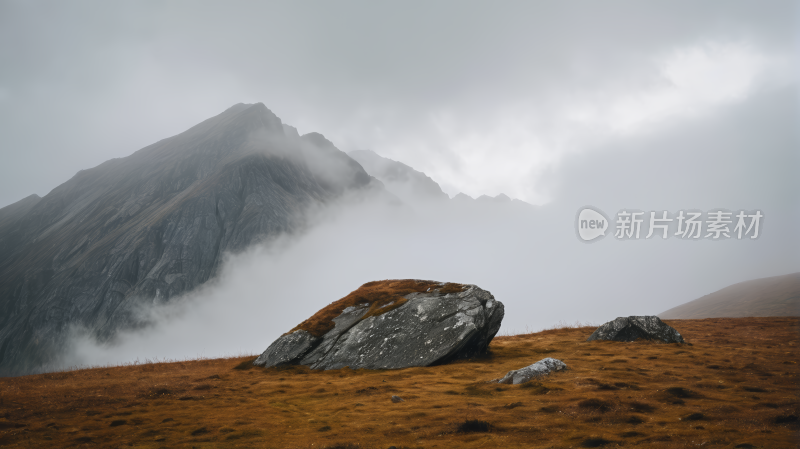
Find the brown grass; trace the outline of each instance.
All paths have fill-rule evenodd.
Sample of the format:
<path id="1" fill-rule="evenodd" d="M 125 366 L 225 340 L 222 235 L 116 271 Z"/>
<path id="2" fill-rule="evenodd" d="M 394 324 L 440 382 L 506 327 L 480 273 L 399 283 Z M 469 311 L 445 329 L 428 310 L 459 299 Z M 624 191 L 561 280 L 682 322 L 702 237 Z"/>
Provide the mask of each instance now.
<path id="1" fill-rule="evenodd" d="M 330 304 L 286 333 L 290 333 L 299 330 L 304 330 L 319 338 L 335 327 L 333 319 L 340 315 L 347 307 L 370 305 L 369 311 L 361 318 L 363 319 L 383 314 L 398 307 L 408 301 L 403 296 L 416 292 L 422 293 L 431 290 L 439 290 L 440 293 L 445 294 L 461 292 L 464 288 L 463 284 L 447 283 L 443 285 L 434 281 L 408 279 L 404 280 L 388 280 L 368 282 L 346 296 Z"/>
<path id="2" fill-rule="evenodd" d="M 221 359 L 92 369 L 0 379 L 0 446 L 9 447 L 332 448 L 448 448 L 615 447 L 619 445 L 654 448 L 730 448 L 745 444 L 771 448 L 795 448 L 797 443 L 799 409 L 797 352 L 800 318 L 739 318 L 668 321 L 693 345 L 605 342 L 584 342 L 594 328 L 572 328 L 496 338 L 491 345 L 492 356 L 432 367 L 387 371 L 346 369 L 316 372 L 303 367 L 233 369 L 247 358 Z M 486 382 L 547 356 L 563 360 L 571 368 L 530 384 L 500 385 Z M 393 404 L 391 395 L 401 396 L 405 401 Z"/>

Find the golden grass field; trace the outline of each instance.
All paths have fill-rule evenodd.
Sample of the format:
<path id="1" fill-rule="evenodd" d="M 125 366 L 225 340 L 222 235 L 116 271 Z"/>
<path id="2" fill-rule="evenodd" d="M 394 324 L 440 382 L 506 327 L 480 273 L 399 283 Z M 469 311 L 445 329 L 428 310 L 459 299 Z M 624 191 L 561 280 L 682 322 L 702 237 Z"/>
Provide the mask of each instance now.
<path id="1" fill-rule="evenodd" d="M 716 448 L 798 448 L 798 343 L 800 327 L 799 318 L 722 318 L 718 319 L 667 321 L 693 345 L 605 342 L 584 342 L 595 328 L 568 328 L 495 338 L 486 357 L 440 366 L 389 371 L 351 370 L 312 371 L 302 367 L 241 369 L 251 358 L 205 360 L 89 369 L 0 379 L 0 447 L 50 447 L 345 448 L 417 448 L 559 448 L 635 446 L 661 448 L 709 447 Z M 526 385 L 500 385 L 486 382 L 545 357 L 561 358 L 571 369 Z M 463 432 L 458 428 L 468 420 L 488 422 L 488 432 Z M 405 401 L 393 404 L 391 395 L 401 396 Z"/>

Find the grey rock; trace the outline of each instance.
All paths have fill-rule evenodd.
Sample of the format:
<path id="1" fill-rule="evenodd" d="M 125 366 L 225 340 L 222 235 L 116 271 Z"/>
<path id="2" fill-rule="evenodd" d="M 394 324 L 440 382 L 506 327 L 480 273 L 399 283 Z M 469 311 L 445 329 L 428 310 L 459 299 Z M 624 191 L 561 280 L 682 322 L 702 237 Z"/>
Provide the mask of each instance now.
<path id="1" fill-rule="evenodd" d="M 60 367 L 59 357 L 64 351 L 65 334 L 73 326 L 84 328 L 101 341 L 110 339 L 119 329 L 146 326 L 135 312 L 141 304 L 165 303 L 214 277 L 226 253 L 237 253 L 252 244 L 280 234 L 296 232 L 304 228 L 303 212 L 311 205 L 329 202 L 346 191 L 374 188 L 370 178 L 360 165 L 319 134 L 300 136 L 261 104 L 238 104 L 180 134 L 155 143 L 127 157 L 110 160 L 90 169 L 81 171 L 42 198 L 33 196 L 0 211 L 0 377 Z M 337 167 L 338 178 L 325 167 Z"/>
<path id="2" fill-rule="evenodd" d="M 403 400 L 401 397 L 394 395 L 392 396 L 391 397 L 391 401 L 394 403 L 404 402 L 404 398 Z"/>
<path id="3" fill-rule="evenodd" d="M 558 359 L 550 358 L 546 358 L 521 369 L 509 371 L 505 376 L 496 382 L 503 384 L 521 384 L 529 381 L 533 379 L 542 377 L 548 375 L 552 372 L 559 371 L 567 369 L 567 365 Z"/>
<path id="4" fill-rule="evenodd" d="M 298 330 L 298 331 L 283 335 L 276 340 L 254 361 L 254 365 L 259 366 L 280 366 L 291 362 L 296 359 L 304 356 L 313 346 L 319 339 L 304 330 Z"/>
<path id="5" fill-rule="evenodd" d="M 659 341 L 667 343 L 684 343 L 683 337 L 672 327 L 664 323 L 656 316 L 631 316 L 627 317 L 619 317 L 600 326 L 594 332 L 586 341 L 602 340 L 623 341 L 630 342 L 640 339 L 647 340 Z"/>
<path id="6" fill-rule="evenodd" d="M 279 360 L 282 364 L 300 352 L 305 356 L 295 356 L 292 361 L 316 369 L 338 369 L 348 366 L 352 369 L 397 369 L 418 366 L 428 366 L 459 358 L 467 358 L 486 351 L 490 342 L 499 330 L 504 314 L 504 306 L 488 292 L 473 285 L 467 285 L 463 292 L 442 294 L 436 289 L 423 293 L 412 293 L 405 296 L 407 300 L 404 304 L 383 314 L 362 319 L 367 308 L 350 307 L 335 319 L 336 327 L 315 341 L 315 348 L 307 352 L 304 339 L 299 339 L 296 347 L 283 345 L 289 340 L 287 335 L 282 336 L 265 351 L 256 363 L 260 366 L 275 366 L 266 360 Z M 278 344 L 284 350 L 284 355 L 276 355 L 270 350 Z"/>
<path id="7" fill-rule="evenodd" d="M 319 345 L 312 350 L 308 355 L 299 360 L 301 365 L 314 366 L 331 351 L 341 335 L 353 327 L 368 311 L 370 307 L 348 307 L 337 317 L 333 319 L 335 327 L 323 336 Z"/>

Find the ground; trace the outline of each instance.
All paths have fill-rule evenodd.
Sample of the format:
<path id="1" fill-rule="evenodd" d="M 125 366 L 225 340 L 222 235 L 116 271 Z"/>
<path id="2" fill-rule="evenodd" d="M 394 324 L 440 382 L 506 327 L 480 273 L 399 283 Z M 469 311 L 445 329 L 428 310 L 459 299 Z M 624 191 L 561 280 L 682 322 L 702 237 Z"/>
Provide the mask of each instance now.
<path id="1" fill-rule="evenodd" d="M 702 447 L 707 448 L 798 448 L 800 405 L 797 362 L 800 318 L 739 318 L 669 321 L 691 344 L 584 342 L 595 328 L 566 328 L 494 339 L 489 356 L 441 366 L 388 371 L 350 370 L 313 371 L 299 367 L 284 369 L 250 367 L 249 358 L 205 360 L 100 368 L 0 379 L 0 447 L 232 447 L 295 448 L 355 447 L 370 448 L 526 447 L 559 448 L 634 446 L 664 448 Z M 517 385 L 500 385 L 487 382 L 548 356 L 563 360 L 570 370 L 551 374 L 540 382 Z M 403 402 L 391 402 L 391 395 L 402 397 Z"/>

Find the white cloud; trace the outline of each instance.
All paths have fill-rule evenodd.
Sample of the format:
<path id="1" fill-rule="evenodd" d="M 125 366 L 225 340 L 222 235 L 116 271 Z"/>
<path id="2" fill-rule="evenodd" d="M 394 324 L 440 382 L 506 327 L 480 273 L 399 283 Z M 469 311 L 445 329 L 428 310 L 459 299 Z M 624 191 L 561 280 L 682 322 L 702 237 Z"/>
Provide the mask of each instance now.
<path id="1" fill-rule="evenodd" d="M 596 123 L 618 133 L 634 133 L 651 126 L 656 126 L 671 120 L 700 117 L 711 112 L 715 109 L 745 99 L 754 87 L 756 79 L 773 65 L 771 60 L 757 51 L 752 45 L 737 43 L 720 44 L 709 43 L 676 49 L 654 60 L 662 82 L 646 89 L 623 92 L 601 104 L 596 103 L 583 105 L 583 111 L 573 116 L 589 124 Z"/>
<path id="2" fill-rule="evenodd" d="M 739 42 L 728 43 L 704 42 L 671 49 L 623 73 L 625 80 L 606 79 L 590 85 L 566 86 L 544 92 L 530 92 L 513 104 L 505 103 L 496 110 L 488 110 L 478 117 L 465 115 L 455 108 L 442 108 L 428 115 L 426 140 L 410 141 L 418 136 L 396 139 L 374 149 L 380 154 L 399 160 L 427 173 L 452 195 L 460 191 L 473 196 L 503 193 L 540 205 L 551 200 L 547 193 L 536 189 L 536 178 L 555 168 L 567 154 L 589 151 L 610 140 L 646 133 L 687 120 L 691 121 L 710 116 L 745 99 L 760 87 L 781 87 L 791 80 L 789 66 L 784 58 L 766 54 L 752 44 Z"/>

